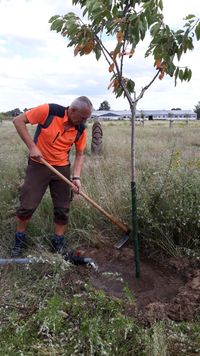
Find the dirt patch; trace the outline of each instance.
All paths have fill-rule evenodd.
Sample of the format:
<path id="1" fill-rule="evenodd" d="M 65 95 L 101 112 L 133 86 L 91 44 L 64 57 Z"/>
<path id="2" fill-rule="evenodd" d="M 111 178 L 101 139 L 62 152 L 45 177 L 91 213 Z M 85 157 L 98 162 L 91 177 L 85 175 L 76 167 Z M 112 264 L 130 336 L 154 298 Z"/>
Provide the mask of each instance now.
<path id="1" fill-rule="evenodd" d="M 170 319 L 178 321 L 185 320 L 192 320 L 195 316 L 197 312 L 200 304 L 200 269 L 195 269 L 191 267 L 191 263 L 185 259 L 165 258 L 155 260 L 141 259 L 141 276 L 139 279 L 135 277 L 135 265 L 133 248 L 123 248 L 119 250 L 107 246 L 101 249 L 87 248 L 87 255 L 95 260 L 99 267 L 98 272 L 91 271 L 89 275 L 90 281 L 95 288 L 104 290 L 108 294 L 120 298 L 125 298 L 124 288 L 128 287 L 132 292 L 135 297 L 136 305 L 129 309 L 129 314 L 136 314 L 145 316 L 145 320 L 151 322 L 155 320 L 166 319 Z"/>

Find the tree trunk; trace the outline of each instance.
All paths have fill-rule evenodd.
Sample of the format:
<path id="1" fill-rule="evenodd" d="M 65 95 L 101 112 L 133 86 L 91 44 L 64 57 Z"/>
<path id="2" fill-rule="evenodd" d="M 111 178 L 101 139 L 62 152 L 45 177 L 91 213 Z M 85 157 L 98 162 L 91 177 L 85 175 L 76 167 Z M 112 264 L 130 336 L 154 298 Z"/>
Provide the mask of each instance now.
<path id="1" fill-rule="evenodd" d="M 134 247 L 135 257 L 135 268 L 136 278 L 140 278 L 140 253 L 139 248 L 138 231 L 137 210 L 137 201 L 136 180 L 136 170 L 135 149 L 136 145 L 135 124 L 136 102 L 131 105 L 131 111 L 132 115 L 131 120 L 131 129 L 132 127 L 131 134 L 131 186 L 132 208 L 132 230 Z"/>

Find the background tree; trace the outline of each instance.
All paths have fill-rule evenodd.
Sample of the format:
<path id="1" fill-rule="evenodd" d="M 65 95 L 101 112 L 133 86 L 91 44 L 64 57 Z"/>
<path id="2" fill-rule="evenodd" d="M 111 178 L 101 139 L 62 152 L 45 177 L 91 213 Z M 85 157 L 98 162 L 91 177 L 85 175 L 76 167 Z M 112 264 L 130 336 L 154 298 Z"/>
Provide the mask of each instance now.
<path id="1" fill-rule="evenodd" d="M 5 118 L 4 114 L 2 113 L 0 113 L 0 125 L 2 125 L 3 121 Z"/>
<path id="2" fill-rule="evenodd" d="M 21 114 L 22 113 L 20 109 L 18 108 L 16 108 L 12 110 L 4 113 L 7 117 L 15 117 Z"/>
<path id="3" fill-rule="evenodd" d="M 167 115 L 170 120 L 173 116 L 173 113 L 169 112 L 168 113 Z"/>
<path id="4" fill-rule="evenodd" d="M 144 119 L 145 118 L 145 114 L 143 110 L 142 111 L 141 109 L 140 114 L 141 119 Z"/>
<path id="5" fill-rule="evenodd" d="M 197 118 L 199 121 L 200 117 L 200 100 L 197 105 L 195 107 L 194 111 L 197 115 Z"/>
<path id="6" fill-rule="evenodd" d="M 72 3 L 80 5 L 83 10 L 83 19 L 71 12 L 63 16 L 55 15 L 50 19 L 51 29 L 61 33 L 63 36 L 68 37 L 69 41 L 68 46 L 74 46 L 74 55 L 87 55 L 94 51 L 97 61 L 103 54 L 108 64 L 108 71 L 111 73 L 110 86 L 117 98 L 123 94 L 129 103 L 132 115 L 131 126 L 131 185 L 132 201 L 132 219 L 134 243 L 135 247 L 136 275 L 138 278 L 140 274 L 139 259 L 139 252 L 137 228 L 136 185 L 135 154 L 135 122 L 136 106 L 138 102 L 143 96 L 146 91 L 158 77 L 161 81 L 166 74 L 175 78 L 175 85 L 178 78 L 182 81 L 190 81 L 192 73 L 190 68 L 177 65 L 177 60 L 179 61 L 184 53 L 193 49 L 193 43 L 194 39 L 200 40 L 200 25 L 199 20 L 193 15 L 188 15 L 185 19 L 185 23 L 183 29 L 172 30 L 164 21 L 163 14 L 163 5 L 162 0 L 72 0 Z M 146 86 L 141 89 L 139 93 L 136 92 L 134 78 L 129 78 L 124 75 L 124 66 L 126 58 L 130 59 L 134 57 L 134 53 L 139 43 L 144 40 L 147 33 L 150 34 L 150 41 L 144 53 L 145 57 L 152 55 L 152 61 L 155 68 L 155 73 L 153 77 Z M 111 51 L 107 46 L 106 40 L 106 36 L 110 36 L 116 40 L 115 45 Z M 86 21 L 82 20 L 87 16 Z"/>
<path id="7" fill-rule="evenodd" d="M 106 101 L 103 101 L 100 105 L 99 109 L 97 110 L 110 110 L 111 107 L 110 106 L 108 102 L 109 101 L 104 100 Z"/>

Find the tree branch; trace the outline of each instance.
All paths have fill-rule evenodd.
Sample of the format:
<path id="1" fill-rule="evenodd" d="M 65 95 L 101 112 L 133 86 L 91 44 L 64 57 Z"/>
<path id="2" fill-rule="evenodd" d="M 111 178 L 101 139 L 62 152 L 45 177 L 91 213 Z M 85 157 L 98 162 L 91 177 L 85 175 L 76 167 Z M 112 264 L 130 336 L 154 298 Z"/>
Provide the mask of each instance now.
<path id="1" fill-rule="evenodd" d="M 145 92 L 153 83 L 158 76 L 159 75 L 159 71 L 158 71 L 151 81 L 150 82 L 150 83 L 143 88 L 138 96 L 135 100 L 135 103 L 137 103 L 143 96 Z"/>

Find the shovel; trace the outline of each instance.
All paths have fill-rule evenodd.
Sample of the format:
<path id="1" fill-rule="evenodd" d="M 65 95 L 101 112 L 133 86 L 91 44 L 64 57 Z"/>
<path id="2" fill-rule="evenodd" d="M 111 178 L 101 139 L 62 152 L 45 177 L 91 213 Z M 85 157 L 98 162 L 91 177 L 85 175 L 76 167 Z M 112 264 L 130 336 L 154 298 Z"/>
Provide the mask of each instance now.
<path id="1" fill-rule="evenodd" d="M 120 221 L 106 211 L 88 196 L 83 192 L 81 191 L 78 193 L 88 202 L 105 216 L 114 224 L 120 229 L 124 232 L 124 236 L 114 245 L 116 247 L 115 248 L 119 249 L 128 241 L 129 237 L 130 229 Z M 72 188 L 76 188 L 74 184 L 57 170 L 46 161 L 45 159 L 41 158 L 40 157 L 40 162 L 41 162 L 64 181 Z"/>

